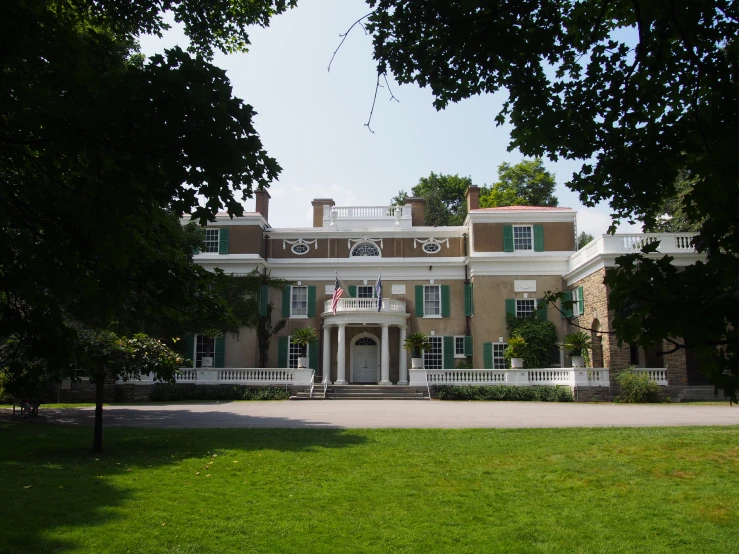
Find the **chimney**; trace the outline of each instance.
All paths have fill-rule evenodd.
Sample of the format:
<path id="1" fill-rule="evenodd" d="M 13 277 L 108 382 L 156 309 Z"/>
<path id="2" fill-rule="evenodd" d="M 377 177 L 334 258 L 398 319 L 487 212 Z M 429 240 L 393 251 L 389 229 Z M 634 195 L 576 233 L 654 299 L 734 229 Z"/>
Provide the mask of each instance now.
<path id="1" fill-rule="evenodd" d="M 268 218 L 269 200 L 271 197 L 267 191 L 263 189 L 260 189 L 254 192 L 256 199 L 256 211 L 263 216 L 264 220 L 268 222 Z"/>
<path id="2" fill-rule="evenodd" d="M 410 197 L 406 199 L 406 206 L 409 205 L 411 206 L 411 210 L 412 226 L 425 226 L 425 207 L 426 199 L 419 197 Z"/>
<path id="3" fill-rule="evenodd" d="M 322 227 L 323 225 L 324 206 L 328 206 L 332 207 L 336 205 L 333 199 L 315 199 L 312 201 L 313 211 L 313 227 Z"/>
<path id="4" fill-rule="evenodd" d="M 473 210 L 479 209 L 479 199 L 480 191 L 478 185 L 470 185 L 466 191 L 467 209 L 468 213 Z"/>

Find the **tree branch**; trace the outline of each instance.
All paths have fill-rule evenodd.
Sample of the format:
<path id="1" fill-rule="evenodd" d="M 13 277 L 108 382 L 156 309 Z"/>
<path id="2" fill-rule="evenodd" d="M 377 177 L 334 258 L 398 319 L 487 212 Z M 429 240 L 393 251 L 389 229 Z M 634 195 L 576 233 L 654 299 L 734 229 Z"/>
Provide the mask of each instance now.
<path id="1" fill-rule="evenodd" d="M 375 12 L 373 11 L 365 15 L 360 18 L 351 25 L 345 33 L 339 35 L 342 39 L 339 44 L 337 48 L 334 52 L 331 58 L 330 62 L 326 71 L 330 72 L 331 66 L 334 59 L 336 55 L 342 46 L 349 34 L 356 25 L 360 25 L 364 29 L 366 34 L 366 30 L 361 22 L 365 19 L 372 15 Z"/>

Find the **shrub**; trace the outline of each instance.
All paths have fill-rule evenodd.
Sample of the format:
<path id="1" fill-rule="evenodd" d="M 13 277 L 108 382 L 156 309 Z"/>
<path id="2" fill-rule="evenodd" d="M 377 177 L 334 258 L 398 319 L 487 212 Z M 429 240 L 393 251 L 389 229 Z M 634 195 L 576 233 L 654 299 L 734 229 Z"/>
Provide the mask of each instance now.
<path id="1" fill-rule="evenodd" d="M 619 394 L 614 398 L 614 402 L 623 403 L 656 403 L 663 402 L 664 398 L 661 390 L 658 384 L 650 380 L 646 372 L 633 372 L 634 366 L 630 366 L 615 377 L 616 384 L 620 387 Z"/>
<path id="2" fill-rule="evenodd" d="M 283 400 L 289 398 L 289 394 L 284 388 L 268 387 L 253 389 L 245 385 L 191 385 L 155 384 L 151 397 L 151 401 L 176 401 L 199 400 Z"/>
<path id="3" fill-rule="evenodd" d="M 561 386 L 473 386 L 469 385 L 461 386 L 452 385 L 434 387 L 434 395 L 441 400 L 466 400 L 489 401 L 532 401 L 555 402 L 570 402 L 574 400 L 570 388 Z"/>
<path id="4" fill-rule="evenodd" d="M 534 317 L 518 318 L 508 313 L 506 317 L 506 324 L 510 337 L 520 337 L 524 339 L 526 344 L 523 350 L 524 368 L 544 368 L 549 366 L 552 360 L 552 352 L 558 351 L 556 327 L 552 322 L 538 319 Z"/>

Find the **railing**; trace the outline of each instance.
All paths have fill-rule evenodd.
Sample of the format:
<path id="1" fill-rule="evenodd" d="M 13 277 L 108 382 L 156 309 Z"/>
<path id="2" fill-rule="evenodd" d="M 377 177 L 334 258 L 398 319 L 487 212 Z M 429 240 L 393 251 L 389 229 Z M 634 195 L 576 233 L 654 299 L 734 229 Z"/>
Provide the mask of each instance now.
<path id="1" fill-rule="evenodd" d="M 324 375 L 322 380 L 323 388 L 323 396 L 324 400 L 326 398 L 328 383 L 328 374 L 327 374 L 325 375 Z"/>
<path id="2" fill-rule="evenodd" d="M 659 241 L 657 252 L 664 254 L 685 253 L 695 252 L 693 241 L 695 235 L 691 233 L 646 233 L 642 234 L 629 234 L 601 235 L 570 257 L 570 272 L 600 254 L 621 254 L 631 252 L 637 252 L 649 244 Z"/>
<path id="3" fill-rule="evenodd" d="M 667 371 L 665 368 L 635 368 L 632 370 L 636 373 L 646 373 L 651 381 L 653 381 L 662 386 L 668 386 Z"/>
<path id="4" fill-rule="evenodd" d="M 429 384 L 434 385 L 469 385 L 505 384 L 506 378 L 506 370 L 479 370 L 469 369 L 461 370 L 457 369 L 441 370 L 430 370 L 425 370 Z"/>
<path id="5" fill-rule="evenodd" d="M 389 228 L 408 228 L 412 226 L 412 209 L 411 205 L 401 206 L 356 206 L 340 207 L 324 205 L 323 210 L 323 227 L 333 227 L 337 225 L 343 229 L 362 228 L 367 229 L 367 221 L 372 221 L 372 227 Z"/>
<path id="6" fill-rule="evenodd" d="M 177 382 L 193 382 L 197 381 L 197 369 L 181 369 L 180 374 L 176 377 Z"/>
<path id="7" fill-rule="evenodd" d="M 273 384 L 291 384 L 295 378 L 295 370 L 291 369 L 217 369 L 217 380 L 223 382 L 254 382 L 259 383 L 261 382 Z"/>
<path id="8" fill-rule="evenodd" d="M 311 375 L 310 380 L 309 394 L 309 398 L 312 398 L 314 388 L 315 378 L 315 370 L 314 370 Z"/>
<path id="9" fill-rule="evenodd" d="M 174 381 L 180 383 L 211 384 L 240 384 L 260 386 L 281 385 L 309 385 L 313 369 L 269 368 L 181 368 Z M 156 382 L 152 374 L 142 375 L 140 380 L 130 380 L 126 384 L 134 384 L 149 385 Z"/>
<path id="10" fill-rule="evenodd" d="M 337 307 L 337 312 L 353 311 L 356 312 L 368 311 L 377 312 L 378 304 L 378 299 L 374 298 L 340 298 Z M 406 305 L 404 301 L 389 299 L 383 299 L 381 312 L 406 313 Z M 332 311 L 331 308 L 332 300 L 326 300 L 323 311 L 328 312 Z"/>
<path id="11" fill-rule="evenodd" d="M 554 386 L 558 385 L 574 387 L 590 386 L 597 387 L 608 387 L 610 383 L 609 369 L 567 368 L 538 368 L 534 369 L 446 369 L 410 370 L 410 378 L 409 385 L 414 386 L 423 386 L 427 383 L 432 386 L 451 385 L 478 385 L 482 386 L 503 385 L 531 386 L 536 385 Z"/>

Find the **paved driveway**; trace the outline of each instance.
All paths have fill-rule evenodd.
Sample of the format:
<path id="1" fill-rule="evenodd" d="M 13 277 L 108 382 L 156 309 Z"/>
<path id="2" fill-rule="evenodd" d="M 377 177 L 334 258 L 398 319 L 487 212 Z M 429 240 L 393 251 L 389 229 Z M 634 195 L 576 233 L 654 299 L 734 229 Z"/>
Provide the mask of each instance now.
<path id="1" fill-rule="evenodd" d="M 104 409 L 105 426 L 121 426 L 175 428 L 459 428 L 541 428 L 564 427 L 739 425 L 739 407 L 720 405 L 628 405 L 520 402 L 459 402 L 375 400 L 313 401 L 225 402 L 161 405 L 111 406 Z M 50 422 L 75 425 L 93 425 L 94 408 L 83 408 L 54 410 L 41 407 L 42 419 Z"/>

